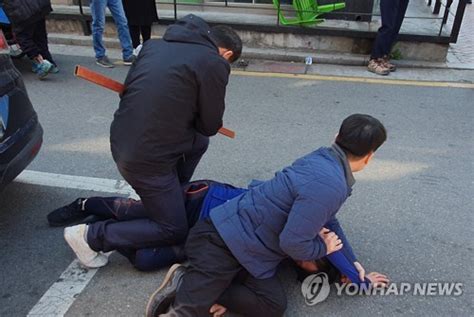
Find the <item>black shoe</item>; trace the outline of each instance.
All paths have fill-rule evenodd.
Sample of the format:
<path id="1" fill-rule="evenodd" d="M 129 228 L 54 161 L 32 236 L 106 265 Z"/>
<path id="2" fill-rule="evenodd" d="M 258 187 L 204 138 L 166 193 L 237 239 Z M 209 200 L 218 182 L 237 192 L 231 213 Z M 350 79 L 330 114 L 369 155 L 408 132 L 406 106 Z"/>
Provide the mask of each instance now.
<path id="1" fill-rule="evenodd" d="M 107 68 L 113 68 L 116 66 L 107 58 L 109 57 L 106 56 L 96 59 L 96 64 L 100 65 L 101 66 Z"/>
<path id="2" fill-rule="evenodd" d="M 57 209 L 48 214 L 47 217 L 50 226 L 56 227 L 61 226 L 73 225 L 85 220 L 86 217 L 91 216 L 83 210 L 83 202 L 87 199 L 83 198 L 79 198 L 70 204 Z"/>
<path id="3" fill-rule="evenodd" d="M 135 62 L 136 58 L 136 56 L 134 55 L 130 56 L 129 58 L 123 59 L 123 62 L 125 66 L 130 66 Z"/>
<path id="4" fill-rule="evenodd" d="M 147 304 L 145 313 L 146 317 L 156 317 L 167 312 L 169 308 L 173 302 L 178 288 L 186 271 L 186 267 L 180 264 L 174 264 L 169 270 L 166 275 L 164 280 L 160 286 L 151 296 Z"/>

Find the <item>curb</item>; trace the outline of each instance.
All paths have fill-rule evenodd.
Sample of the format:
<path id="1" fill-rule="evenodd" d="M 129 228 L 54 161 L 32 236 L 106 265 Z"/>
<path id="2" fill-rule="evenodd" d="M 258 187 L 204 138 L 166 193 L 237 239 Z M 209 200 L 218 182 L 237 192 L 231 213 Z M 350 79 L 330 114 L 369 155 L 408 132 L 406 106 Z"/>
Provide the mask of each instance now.
<path id="1" fill-rule="evenodd" d="M 281 50 L 277 49 L 245 47 L 242 53 L 242 59 L 250 59 L 267 60 L 285 62 L 305 63 L 305 58 L 311 56 L 314 64 L 325 64 L 354 66 L 367 66 L 369 57 L 365 55 L 347 54 L 322 52 L 306 51 Z M 466 70 L 472 70 L 474 69 L 460 64 L 452 65 L 442 62 L 431 62 L 411 60 L 397 60 L 397 66 L 403 68 L 422 68 L 443 69 Z M 68 34 L 50 33 L 47 40 L 52 44 L 84 46 L 88 46 L 92 47 L 92 37 L 74 34 Z M 121 49 L 118 39 L 103 37 L 104 44 L 108 48 Z"/>

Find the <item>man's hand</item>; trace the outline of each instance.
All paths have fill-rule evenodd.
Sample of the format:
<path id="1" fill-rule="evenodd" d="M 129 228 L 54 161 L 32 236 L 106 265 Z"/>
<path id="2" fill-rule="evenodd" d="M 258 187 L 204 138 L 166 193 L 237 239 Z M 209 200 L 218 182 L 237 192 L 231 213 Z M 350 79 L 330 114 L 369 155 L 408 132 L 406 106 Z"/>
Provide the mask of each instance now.
<path id="1" fill-rule="evenodd" d="M 377 272 L 372 272 L 368 274 L 367 273 L 367 278 L 370 280 L 371 284 L 371 286 L 375 288 L 379 287 L 386 288 L 390 282 L 387 276 L 384 275 Z"/>
<path id="2" fill-rule="evenodd" d="M 210 309 L 210 315 L 211 313 L 213 317 L 223 317 L 227 310 L 227 308 L 219 304 L 214 304 Z"/>
<path id="3" fill-rule="evenodd" d="M 340 250 L 343 246 L 342 242 L 337 235 L 333 232 L 326 228 L 322 228 L 319 234 L 320 236 L 323 240 L 326 246 L 327 251 L 326 255 L 328 255 L 336 251 Z"/>
<path id="4" fill-rule="evenodd" d="M 365 270 L 359 262 L 354 262 L 354 265 L 359 273 L 359 277 L 362 283 L 363 282 L 365 281 Z"/>

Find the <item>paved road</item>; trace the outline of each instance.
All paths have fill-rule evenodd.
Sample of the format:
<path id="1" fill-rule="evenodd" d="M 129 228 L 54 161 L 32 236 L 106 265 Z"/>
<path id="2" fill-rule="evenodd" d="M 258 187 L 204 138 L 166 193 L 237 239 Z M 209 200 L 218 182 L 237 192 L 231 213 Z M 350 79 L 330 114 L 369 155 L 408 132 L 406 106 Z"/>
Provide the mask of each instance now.
<path id="1" fill-rule="evenodd" d="M 421 315 L 443 316 L 448 315 L 465 316 L 473 315 L 473 284 L 472 197 L 473 165 L 473 89 L 406 86 L 264 77 L 232 76 L 229 86 L 225 125 L 237 131 L 237 138 L 232 140 L 219 136 L 212 139 L 211 146 L 196 174 L 196 178 L 211 178 L 244 186 L 252 179 L 268 179 L 276 171 L 300 156 L 322 145 L 330 144 L 342 119 L 353 112 L 369 113 L 381 119 L 389 130 L 389 140 L 377 154 L 372 167 L 356 176 L 358 180 L 353 194 L 341 212 L 340 219 L 360 260 L 368 269 L 387 273 L 394 282 L 464 282 L 464 293 L 461 297 L 419 296 L 337 296 L 334 290 L 326 301 L 312 307 L 306 306 L 292 270 L 284 267 L 281 274 L 289 295 L 288 316 Z M 108 129 L 119 99 L 114 94 L 74 78 L 71 71 L 76 63 L 93 67 L 91 58 L 57 55 L 63 73 L 43 82 L 37 81 L 28 71 L 28 65 L 23 61 L 17 66 L 24 71 L 26 84 L 45 130 L 45 141 L 41 153 L 29 169 L 44 172 L 114 179 L 120 179 L 109 154 Z M 1 251 L 0 316 L 25 316 L 74 258 L 62 238 L 62 230 L 47 228 L 45 216 L 49 211 L 78 197 L 97 193 L 68 189 L 14 183 L 0 194 L 0 240 L 3 244 Z M 163 278 L 164 272 L 142 273 L 134 271 L 124 259 L 114 254 L 109 265 L 98 272 L 68 311 L 67 316 L 141 316 L 148 296 Z M 119 67 L 106 72 L 122 81 L 128 68 Z M 336 74 L 345 71 L 334 68 Z"/>

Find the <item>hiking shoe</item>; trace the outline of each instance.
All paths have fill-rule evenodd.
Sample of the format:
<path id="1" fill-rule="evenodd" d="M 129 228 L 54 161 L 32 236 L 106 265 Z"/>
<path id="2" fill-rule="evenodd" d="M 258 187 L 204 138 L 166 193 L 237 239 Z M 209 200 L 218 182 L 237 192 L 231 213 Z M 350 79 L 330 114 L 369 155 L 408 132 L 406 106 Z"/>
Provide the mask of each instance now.
<path id="1" fill-rule="evenodd" d="M 81 264 L 88 268 L 98 268 L 104 266 L 108 263 L 108 258 L 103 254 L 96 252 L 90 248 L 86 241 L 86 237 L 88 226 L 84 224 L 74 226 L 65 228 L 64 231 L 64 237 L 69 246 L 70 246 L 76 255 Z"/>
<path id="2" fill-rule="evenodd" d="M 132 65 L 135 61 L 136 60 L 136 56 L 135 55 L 131 55 L 129 58 L 123 59 L 123 64 L 127 66 L 128 66 Z"/>
<path id="3" fill-rule="evenodd" d="M 107 56 L 106 56 L 96 59 L 96 64 L 97 64 L 103 67 L 108 68 L 114 68 L 115 66 L 109 59 Z"/>
<path id="4" fill-rule="evenodd" d="M 52 67 L 54 65 L 47 60 L 43 60 L 42 62 L 35 62 L 34 60 L 32 67 L 32 71 L 37 74 L 38 78 L 41 80 L 45 78 L 50 72 Z"/>
<path id="5" fill-rule="evenodd" d="M 79 223 L 80 221 L 84 221 L 86 217 L 91 216 L 85 211 L 84 204 L 87 198 L 78 198 L 73 202 L 67 205 L 54 210 L 47 215 L 47 219 L 50 226 L 55 227 L 70 225 Z"/>
<path id="6" fill-rule="evenodd" d="M 396 71 L 396 65 L 395 65 L 390 62 L 390 58 L 388 56 L 384 56 L 383 58 L 383 62 L 386 67 L 391 71 L 389 72 L 393 72 Z"/>
<path id="7" fill-rule="evenodd" d="M 369 61 L 368 68 L 369 71 L 379 75 L 388 75 L 390 72 L 389 68 L 384 64 L 383 59 L 379 58 L 380 59 L 372 59 Z"/>
<path id="8" fill-rule="evenodd" d="M 151 296 L 147 304 L 145 313 L 146 317 L 156 317 L 167 312 L 169 308 L 173 302 L 178 288 L 186 271 L 186 267 L 180 264 L 174 264 L 169 270 L 166 275 L 164 280 L 160 286 Z"/>

